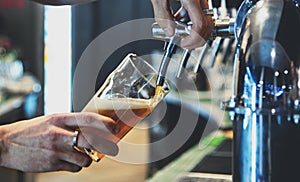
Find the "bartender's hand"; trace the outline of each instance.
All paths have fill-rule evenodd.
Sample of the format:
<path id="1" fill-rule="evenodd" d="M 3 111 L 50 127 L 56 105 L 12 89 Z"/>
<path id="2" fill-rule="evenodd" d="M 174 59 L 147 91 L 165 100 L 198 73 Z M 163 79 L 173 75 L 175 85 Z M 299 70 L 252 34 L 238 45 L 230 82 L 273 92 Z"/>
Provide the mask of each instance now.
<path id="1" fill-rule="evenodd" d="M 191 33 L 181 41 L 181 46 L 190 49 L 203 46 L 206 42 L 206 41 L 210 36 L 214 25 L 211 15 L 204 15 L 202 10 L 209 8 L 207 0 L 180 0 L 183 7 L 186 9 L 193 24 Z M 174 29 L 175 25 L 173 19 L 172 11 L 170 8 L 169 0 L 151 0 L 153 6 L 154 14 L 155 18 L 157 22 L 165 32 L 167 36 L 171 36 L 175 34 Z"/>
<path id="2" fill-rule="evenodd" d="M 79 132 L 77 146 L 90 148 L 107 155 L 115 155 L 118 153 L 118 149 L 117 145 L 109 140 L 108 137 L 118 131 L 117 125 L 115 125 L 115 121 L 107 117 L 93 113 L 89 113 L 79 113 L 57 114 L 39 117 L 29 120 L 25 120 L 10 124 L 0 126 L 0 166 L 6 167 L 19 170 L 26 172 L 36 172 L 59 171 L 61 170 L 75 172 L 80 171 L 84 167 L 88 167 L 92 161 L 87 155 L 72 149 L 73 141 L 74 131 L 79 128 L 84 130 L 84 132 Z"/>

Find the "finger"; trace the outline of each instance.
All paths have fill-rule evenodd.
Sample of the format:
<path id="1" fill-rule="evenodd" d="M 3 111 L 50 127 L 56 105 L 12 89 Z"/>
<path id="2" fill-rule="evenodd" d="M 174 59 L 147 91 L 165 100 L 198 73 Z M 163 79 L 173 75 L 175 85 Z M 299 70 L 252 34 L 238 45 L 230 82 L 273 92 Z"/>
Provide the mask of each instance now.
<path id="1" fill-rule="evenodd" d="M 80 113 L 76 113 L 60 114 L 55 114 L 48 117 L 50 117 L 50 121 L 54 123 L 57 126 L 59 126 L 63 128 L 70 128 L 74 130 L 78 128 L 87 127 L 92 127 L 102 131 L 102 132 L 113 133 L 117 133 L 119 130 L 119 128 L 115 121 L 108 117 L 94 113 L 88 112 L 84 112 Z"/>
<path id="2" fill-rule="evenodd" d="M 82 148 L 87 148 L 95 150 L 103 154 L 113 156 L 117 155 L 119 151 L 119 149 L 116 143 L 117 142 L 119 141 L 119 138 L 112 134 L 102 132 L 97 129 L 88 127 L 84 127 L 77 129 L 79 133 L 75 134 L 75 131 L 66 130 L 58 127 L 53 130 L 48 135 L 51 141 L 50 144 L 52 143 L 55 145 L 46 145 L 45 148 L 49 148 L 51 150 L 59 152 L 67 152 L 74 151 L 73 145 Z"/>
<path id="3" fill-rule="evenodd" d="M 73 172 L 77 172 L 81 171 L 83 167 L 76 165 L 75 164 L 64 161 L 62 161 L 57 165 L 57 169 L 54 171 L 66 171 Z"/>
<path id="4" fill-rule="evenodd" d="M 116 143 L 116 142 L 120 139 L 113 135 L 102 134 L 97 131 L 97 130 L 90 128 L 81 128 L 78 138 L 78 147 L 82 147 L 93 149 L 103 154 L 113 156 L 117 155 L 119 151 L 119 149 Z M 114 142 L 111 141 L 116 141 Z"/>
<path id="5" fill-rule="evenodd" d="M 119 150 L 119 149 L 116 143 L 119 139 L 116 136 L 107 134 L 99 133 L 99 131 L 95 129 L 89 128 L 81 128 L 77 136 L 77 139 L 75 135 L 74 136 L 75 131 L 69 131 L 65 130 L 65 136 L 69 136 L 69 138 L 67 142 L 65 138 L 61 140 L 65 141 L 61 147 L 62 148 L 66 151 L 74 151 L 73 145 L 74 145 L 80 148 L 87 148 L 95 150 L 105 155 L 107 155 L 114 156 L 118 154 Z M 116 142 L 111 142 L 114 141 Z M 58 150 L 61 151 L 63 150 Z"/>
<path id="6" fill-rule="evenodd" d="M 87 155 L 83 153 L 77 151 L 73 149 L 73 150 L 69 152 L 59 153 L 58 152 L 58 156 L 61 160 L 62 161 L 66 162 L 68 164 L 74 165 L 79 167 L 80 168 L 85 167 L 89 167 L 91 165 L 92 161 L 92 159 Z M 63 162 L 62 166 L 64 164 Z M 76 168 L 75 166 L 74 168 Z"/>
<path id="7" fill-rule="evenodd" d="M 156 21 L 159 25 L 164 31 L 167 36 L 173 36 L 175 32 L 175 24 L 174 24 L 172 12 L 170 8 L 169 1 L 167 0 L 151 0 L 153 6 L 154 16 Z"/>
<path id="8" fill-rule="evenodd" d="M 200 0 L 200 4 L 203 10 L 204 9 L 209 9 L 209 7 L 208 0 Z"/>
<path id="9" fill-rule="evenodd" d="M 189 36 L 184 37 L 181 41 L 181 46 L 189 50 L 192 50 L 198 47 L 203 47 L 206 42 L 206 40 L 196 32 L 195 31 L 191 31 L 189 35 Z"/>
<path id="10" fill-rule="evenodd" d="M 192 30 L 189 36 L 186 37 L 182 40 L 181 45 L 186 48 L 190 48 L 199 45 L 204 45 L 205 41 L 205 39 L 201 36 L 204 34 L 203 29 L 203 22 L 205 21 L 203 16 L 202 9 L 201 5 L 199 0 L 190 0 L 188 1 L 182 1 L 182 4 L 189 13 L 189 16 L 193 24 L 192 26 Z"/>
<path id="11" fill-rule="evenodd" d="M 199 1 L 201 0 L 182 0 L 183 5 L 189 13 L 190 18 L 193 24 L 192 29 L 192 30 L 189 36 L 185 37 L 181 42 L 181 46 L 182 46 L 189 49 L 203 46 L 206 42 L 206 41 L 209 37 L 213 26 L 212 17 L 210 16 L 205 16 L 203 13 L 203 9 L 207 9 L 208 7 L 208 3 L 202 2 Z"/>

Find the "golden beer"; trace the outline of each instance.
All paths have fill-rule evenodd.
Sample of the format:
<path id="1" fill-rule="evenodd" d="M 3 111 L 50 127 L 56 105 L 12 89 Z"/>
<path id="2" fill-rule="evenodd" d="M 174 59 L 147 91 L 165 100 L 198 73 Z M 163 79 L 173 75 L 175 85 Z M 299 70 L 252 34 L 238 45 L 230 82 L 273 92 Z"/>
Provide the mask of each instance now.
<path id="1" fill-rule="evenodd" d="M 101 99 L 96 97 L 91 100 L 83 110 L 83 112 L 92 112 L 112 118 L 116 122 L 119 127 L 119 132 L 115 133 L 113 138 L 110 137 L 112 141 L 116 143 L 120 140 L 140 121 L 150 114 L 155 106 L 151 100 L 142 99 L 128 98 L 123 98 Z M 103 158 L 105 156 L 98 152 L 93 151 L 99 158 Z"/>

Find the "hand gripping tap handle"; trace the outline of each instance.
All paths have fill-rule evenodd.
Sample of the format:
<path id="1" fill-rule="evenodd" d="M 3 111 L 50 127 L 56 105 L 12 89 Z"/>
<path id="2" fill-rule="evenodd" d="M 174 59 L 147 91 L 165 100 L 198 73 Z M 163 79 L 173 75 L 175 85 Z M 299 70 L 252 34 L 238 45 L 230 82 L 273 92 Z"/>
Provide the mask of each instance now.
<path id="1" fill-rule="evenodd" d="M 174 14 L 175 24 L 176 22 L 175 35 L 172 37 L 167 37 L 164 32 L 156 22 L 152 26 L 152 32 L 154 37 L 159 38 L 168 39 L 170 40 L 167 46 L 166 47 L 165 52 L 162 59 L 158 74 L 158 77 L 156 83 L 157 86 L 162 86 L 164 83 L 167 70 L 170 61 L 173 54 L 175 53 L 177 45 L 176 45 L 180 40 L 182 35 L 188 35 L 190 31 L 191 27 L 192 26 L 188 26 L 190 19 L 187 12 L 184 7 L 182 7 Z M 183 56 L 182 55 L 181 65 L 178 71 L 177 72 L 177 77 L 180 77 L 182 72 L 183 66 L 184 68 L 189 58 L 190 52 L 189 50 L 185 50 Z M 204 12 L 203 13 L 207 15 L 213 15 L 213 10 L 207 9 L 202 11 Z"/>
<path id="2" fill-rule="evenodd" d="M 211 35 L 209 39 L 213 40 L 217 37 L 224 37 L 222 38 L 230 37 L 234 37 L 234 27 L 235 19 L 233 18 L 226 18 L 222 19 L 213 19 L 214 23 L 214 27 L 212 31 Z M 189 35 L 192 29 L 192 22 L 183 23 L 178 21 L 175 21 L 175 35 L 179 36 L 180 37 L 184 37 Z M 159 23 L 153 23 L 152 26 L 152 34 L 154 38 L 163 39 L 163 40 L 167 39 L 171 38 L 167 36 L 166 35 L 163 30 L 158 24 Z M 203 10 L 205 15 L 206 14 L 212 14 L 214 10 L 206 9 L 208 10 Z"/>

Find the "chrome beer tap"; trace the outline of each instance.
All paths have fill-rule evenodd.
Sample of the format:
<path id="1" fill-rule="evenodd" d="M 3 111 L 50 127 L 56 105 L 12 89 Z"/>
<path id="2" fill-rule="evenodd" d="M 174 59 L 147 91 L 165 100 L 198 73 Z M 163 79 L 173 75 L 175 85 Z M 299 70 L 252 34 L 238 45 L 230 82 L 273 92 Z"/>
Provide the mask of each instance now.
<path id="1" fill-rule="evenodd" d="M 234 61 L 233 86 L 232 95 L 229 101 L 223 103 L 222 108 L 228 111 L 233 123 L 233 182 L 254 182 L 258 181 L 269 182 L 292 181 L 300 177 L 297 170 L 300 162 L 300 146 L 297 144 L 300 139 L 300 129 L 299 125 L 300 113 L 299 101 L 300 95 L 299 90 L 300 86 L 299 82 L 300 58 L 300 9 L 292 1 L 278 0 L 261 0 L 257 2 L 251 1 L 244 1 L 240 7 L 237 16 L 235 26 L 235 36 L 237 39 L 236 51 Z"/>
<path id="2" fill-rule="evenodd" d="M 157 85 L 161 85 L 163 83 L 167 68 L 173 54 L 177 46 L 176 45 L 181 38 L 189 35 L 192 28 L 192 22 L 188 21 L 190 20 L 184 16 L 184 18 L 176 18 L 181 21 L 175 21 L 175 33 L 173 37 L 166 36 L 164 32 L 157 22 L 152 25 L 152 33 L 154 38 L 161 39 L 169 42 L 166 47 L 164 55 L 160 66 L 158 79 L 157 80 Z M 225 19 L 214 19 L 214 28 L 208 41 L 209 42 L 213 41 L 217 37 L 234 37 L 234 19 L 227 18 Z M 191 50 L 184 49 L 180 62 L 180 67 L 178 68 L 177 75 L 180 78 L 182 71 L 186 66 L 191 53 Z M 207 9 L 202 12 L 207 15 L 214 15 L 214 11 L 211 9 Z M 179 11 L 175 14 L 182 15 L 186 15 L 186 11 L 182 6 Z"/>
<path id="3" fill-rule="evenodd" d="M 177 45 L 180 41 L 182 37 L 187 30 L 181 30 L 181 28 L 184 29 L 188 27 L 189 18 L 187 12 L 183 6 L 174 14 L 174 17 L 176 25 L 175 32 L 174 36 L 170 37 L 167 37 L 164 32 L 159 26 L 156 22 L 152 26 L 152 31 L 155 38 L 165 39 L 165 50 L 160 66 L 156 83 L 157 86 L 162 86 L 165 80 L 165 77 L 167 70 L 169 64 L 171 59 L 177 48 Z M 177 77 L 180 78 L 182 73 L 183 68 L 185 67 L 189 58 L 190 54 L 190 50 L 185 49 L 182 57 L 180 62 L 180 66 L 178 69 L 177 73 Z M 178 31 L 183 31 L 179 34 Z M 176 27 L 180 27 L 179 29 Z"/>

